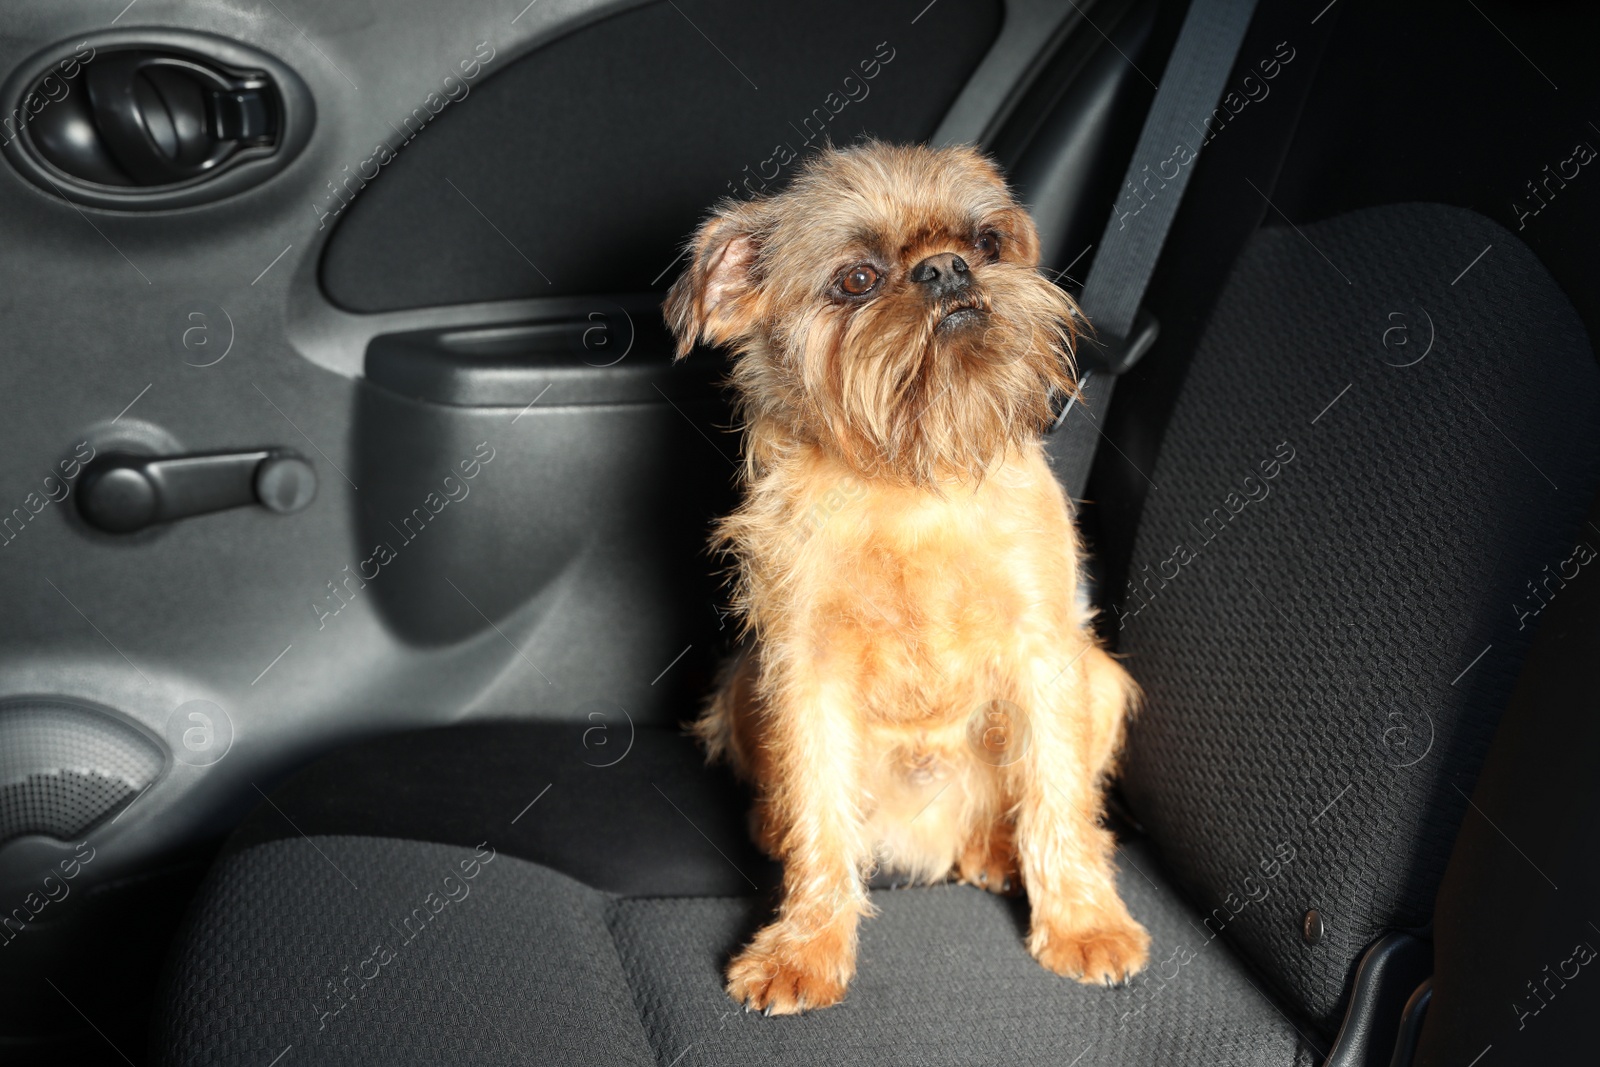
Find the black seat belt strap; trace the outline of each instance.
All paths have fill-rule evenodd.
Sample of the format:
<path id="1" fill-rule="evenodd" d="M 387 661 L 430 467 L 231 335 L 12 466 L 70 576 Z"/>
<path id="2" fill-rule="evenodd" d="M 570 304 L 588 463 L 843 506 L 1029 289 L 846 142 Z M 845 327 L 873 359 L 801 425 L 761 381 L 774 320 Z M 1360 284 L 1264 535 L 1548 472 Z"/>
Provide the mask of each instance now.
<path id="1" fill-rule="evenodd" d="M 1079 396 L 1068 402 L 1053 428 L 1050 449 L 1056 460 L 1058 476 L 1072 498 L 1082 497 L 1100 436 L 1098 424 L 1107 407 L 1117 376 L 1131 366 L 1155 340 L 1158 325 L 1140 307 L 1205 137 L 1206 124 L 1221 97 L 1254 12 L 1255 0 L 1192 0 L 1127 171 L 1125 181 L 1102 236 L 1079 303 L 1101 347 L 1091 353 L 1079 346 Z"/>

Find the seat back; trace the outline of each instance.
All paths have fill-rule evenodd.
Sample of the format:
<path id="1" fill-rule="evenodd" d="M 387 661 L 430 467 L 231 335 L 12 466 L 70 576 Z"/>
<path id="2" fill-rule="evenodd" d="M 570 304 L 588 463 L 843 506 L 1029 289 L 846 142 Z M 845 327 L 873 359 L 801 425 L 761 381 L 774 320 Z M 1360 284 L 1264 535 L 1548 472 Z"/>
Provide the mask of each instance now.
<path id="1" fill-rule="evenodd" d="M 1193 357 L 1153 470 L 1126 586 L 1112 597 L 1119 648 L 1148 699 L 1130 731 L 1123 778 L 1125 796 L 1172 872 L 1207 913 L 1202 937 L 1224 937 L 1271 979 L 1280 998 L 1328 1031 L 1338 1024 L 1356 959 L 1385 930 L 1423 930 L 1474 780 L 1543 604 L 1558 593 L 1584 513 L 1600 482 L 1600 434 L 1573 431 L 1600 426 L 1600 369 L 1576 312 L 1530 251 L 1499 225 L 1465 209 L 1409 203 L 1363 210 L 1315 224 L 1257 231 L 1235 264 Z"/>

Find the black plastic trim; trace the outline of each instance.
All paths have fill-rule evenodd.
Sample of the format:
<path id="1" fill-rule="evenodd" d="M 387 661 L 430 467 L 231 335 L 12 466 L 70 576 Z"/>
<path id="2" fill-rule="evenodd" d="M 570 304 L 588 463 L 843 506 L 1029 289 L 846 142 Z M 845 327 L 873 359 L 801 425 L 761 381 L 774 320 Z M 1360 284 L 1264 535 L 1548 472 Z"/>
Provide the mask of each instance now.
<path id="1" fill-rule="evenodd" d="M 1132 64 L 1156 65 L 1151 61 L 1172 44 L 1158 31 L 1159 5 L 1152 0 L 1135 0 L 1096 7 L 1097 24 L 1107 36 L 1073 34 L 1058 48 L 1024 94 L 1010 105 L 1005 119 L 986 135 L 985 143 L 1009 170 L 1012 185 L 1030 209 L 1039 233 L 1043 267 L 1066 273 L 1069 267 L 1082 279 L 1110 211 L 1154 92 Z"/>
<path id="2" fill-rule="evenodd" d="M 1404 1012 L 1402 1005 L 1432 968 L 1432 947 L 1430 942 L 1407 933 L 1391 932 L 1372 944 L 1364 953 L 1356 971 L 1345 1017 L 1323 1067 L 1387 1067 Z"/>
<path id="3" fill-rule="evenodd" d="M 1389 1062 L 1389 1067 L 1412 1067 L 1426 1014 L 1432 995 L 1432 977 L 1418 986 L 1405 1005 L 1393 1054 Z"/>

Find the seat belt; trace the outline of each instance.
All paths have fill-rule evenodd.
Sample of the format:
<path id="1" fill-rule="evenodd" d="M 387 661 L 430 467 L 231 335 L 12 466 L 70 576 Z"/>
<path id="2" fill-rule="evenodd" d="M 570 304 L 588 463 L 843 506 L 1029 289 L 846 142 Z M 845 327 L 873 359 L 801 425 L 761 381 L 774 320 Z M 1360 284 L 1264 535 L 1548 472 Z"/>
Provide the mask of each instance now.
<path id="1" fill-rule="evenodd" d="M 1079 304 L 1095 333 L 1095 351 L 1079 350 L 1079 395 L 1070 399 L 1051 428 L 1047 447 L 1055 459 L 1057 475 L 1071 498 L 1081 500 L 1101 435 L 1100 425 L 1119 375 L 1128 369 L 1153 345 L 1160 327 L 1141 305 L 1205 137 L 1206 123 L 1220 99 L 1253 15 L 1256 0 L 1192 0 L 1177 38 L 1095 256 Z"/>

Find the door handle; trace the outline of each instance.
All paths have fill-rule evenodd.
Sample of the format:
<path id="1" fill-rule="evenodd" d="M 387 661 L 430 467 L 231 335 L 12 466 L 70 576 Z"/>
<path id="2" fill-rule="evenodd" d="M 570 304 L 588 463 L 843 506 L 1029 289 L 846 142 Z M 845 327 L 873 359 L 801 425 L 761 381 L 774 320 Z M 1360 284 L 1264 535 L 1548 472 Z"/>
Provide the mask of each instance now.
<path id="1" fill-rule="evenodd" d="M 270 145 L 277 136 L 277 108 L 269 83 L 260 71 L 237 75 L 189 57 L 144 50 L 108 52 L 85 67 L 85 81 L 93 125 L 102 149 L 137 186 L 158 186 L 189 180 L 217 170 L 228 158 L 246 146 Z M 57 138 L 45 141 L 51 148 L 64 149 L 68 158 L 56 162 L 70 173 L 78 174 L 73 165 L 94 146 Z"/>
<path id="2" fill-rule="evenodd" d="M 317 488 L 315 471 L 305 459 L 288 450 L 271 448 L 248 451 L 164 457 L 111 453 L 92 461 L 84 472 L 78 499 L 78 511 L 90 525 L 110 533 L 131 533 L 157 524 L 242 506 L 259 505 L 274 513 L 287 514 L 301 510 L 313 501 Z"/>

